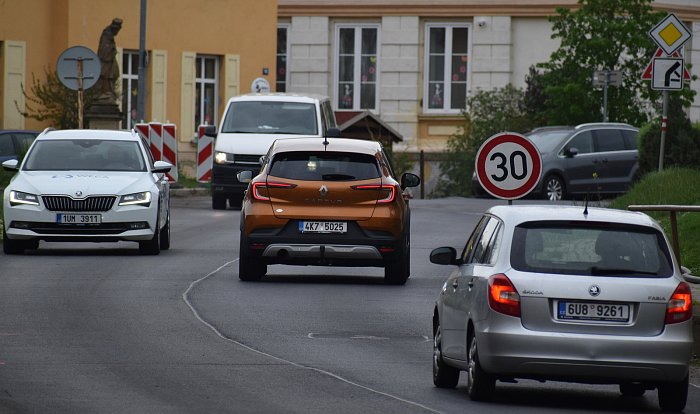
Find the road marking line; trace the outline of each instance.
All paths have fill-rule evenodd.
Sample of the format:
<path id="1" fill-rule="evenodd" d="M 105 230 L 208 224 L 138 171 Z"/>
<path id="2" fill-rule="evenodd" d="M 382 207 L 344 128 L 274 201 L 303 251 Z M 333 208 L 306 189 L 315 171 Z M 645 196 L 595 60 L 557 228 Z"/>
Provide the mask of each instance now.
<path id="1" fill-rule="evenodd" d="M 316 372 L 336 379 L 347 384 L 363 389 L 367 391 L 421 408 L 433 413 L 440 414 L 445 414 L 440 411 L 433 409 L 422 404 L 380 391 L 344 378 L 331 372 L 310 366 L 304 365 L 269 354 L 251 347 L 224 335 L 215 327 L 201 317 L 199 313 L 191 303 L 188 298 L 190 291 L 199 283 L 213 276 L 226 267 L 238 261 L 238 257 L 237 259 L 227 262 L 222 265 L 208 274 L 192 282 L 187 289 L 182 295 L 183 300 L 190 309 L 196 319 L 213 331 L 217 336 L 226 341 L 258 354 L 295 367 Z"/>

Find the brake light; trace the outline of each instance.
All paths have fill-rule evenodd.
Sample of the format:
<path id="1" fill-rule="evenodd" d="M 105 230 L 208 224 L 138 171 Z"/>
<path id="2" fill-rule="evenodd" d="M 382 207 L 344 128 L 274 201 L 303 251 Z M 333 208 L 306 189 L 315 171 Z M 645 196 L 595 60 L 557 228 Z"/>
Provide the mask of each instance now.
<path id="1" fill-rule="evenodd" d="M 490 277 L 488 283 L 488 299 L 490 307 L 497 312 L 516 317 L 521 317 L 520 300 L 519 295 L 509 278 L 503 274 L 495 274 Z"/>
<path id="2" fill-rule="evenodd" d="M 367 185 L 360 185 L 352 186 L 353 189 L 360 190 L 377 190 L 386 192 L 386 197 L 378 199 L 377 203 L 389 203 L 394 201 L 395 195 L 395 186 L 386 184 L 369 184 Z"/>
<path id="3" fill-rule="evenodd" d="M 689 320 L 692 316 L 692 295 L 689 286 L 682 281 L 677 287 L 667 305 L 665 320 L 665 324 L 671 324 L 683 322 Z"/>
<path id="4" fill-rule="evenodd" d="M 267 189 L 272 188 L 294 188 L 297 186 L 295 184 L 272 182 L 256 182 L 252 184 L 252 194 L 254 199 L 262 201 L 269 201 L 270 199 Z"/>

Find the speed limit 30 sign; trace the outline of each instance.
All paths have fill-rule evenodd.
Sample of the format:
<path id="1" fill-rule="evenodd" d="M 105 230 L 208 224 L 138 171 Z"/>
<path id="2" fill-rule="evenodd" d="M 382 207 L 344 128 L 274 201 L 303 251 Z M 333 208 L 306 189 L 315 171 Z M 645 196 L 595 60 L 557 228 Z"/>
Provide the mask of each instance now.
<path id="1" fill-rule="evenodd" d="M 524 136 L 516 133 L 504 132 L 495 135 L 486 140 L 481 146 L 476 156 L 475 167 L 477 178 L 482 187 L 490 194 L 498 198 L 511 200 L 523 197 L 533 190 L 539 181 L 542 169 L 542 163 L 540 153 L 533 143 Z"/>

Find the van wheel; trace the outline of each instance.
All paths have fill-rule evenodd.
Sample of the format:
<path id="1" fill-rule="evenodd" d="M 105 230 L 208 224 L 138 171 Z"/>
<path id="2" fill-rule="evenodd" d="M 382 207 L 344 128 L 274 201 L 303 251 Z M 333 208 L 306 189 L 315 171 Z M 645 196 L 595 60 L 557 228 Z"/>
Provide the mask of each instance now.
<path id="1" fill-rule="evenodd" d="M 216 196 L 212 195 L 212 208 L 215 210 L 225 210 L 226 206 L 227 198 L 223 196 Z"/>
<path id="2" fill-rule="evenodd" d="M 557 175 L 552 174 L 552 175 L 547 176 L 544 182 L 543 194 L 545 198 L 551 201 L 556 201 L 564 199 L 565 195 L 565 188 L 563 180 Z"/>

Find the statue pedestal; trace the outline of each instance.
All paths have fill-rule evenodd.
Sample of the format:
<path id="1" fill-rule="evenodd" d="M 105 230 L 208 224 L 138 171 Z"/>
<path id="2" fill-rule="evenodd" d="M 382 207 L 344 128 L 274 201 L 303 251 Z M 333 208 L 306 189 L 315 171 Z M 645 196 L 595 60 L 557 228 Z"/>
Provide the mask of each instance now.
<path id="1" fill-rule="evenodd" d="M 117 130 L 121 129 L 121 123 L 123 115 L 116 103 L 93 103 L 91 107 L 87 109 L 84 115 L 84 119 L 88 129 L 106 129 Z"/>

